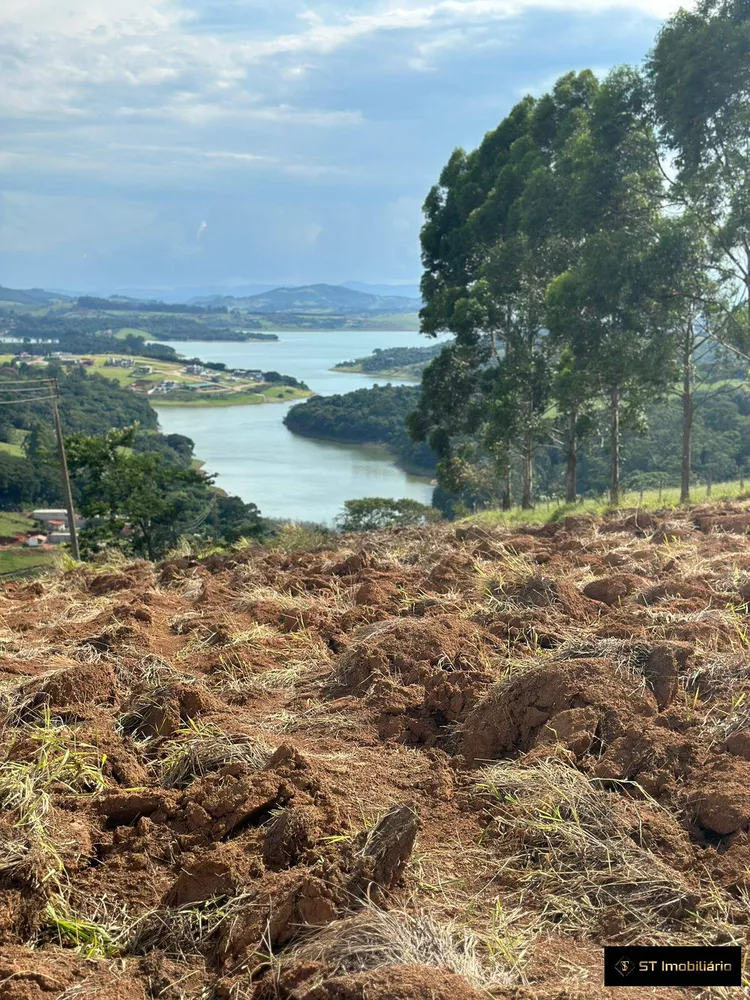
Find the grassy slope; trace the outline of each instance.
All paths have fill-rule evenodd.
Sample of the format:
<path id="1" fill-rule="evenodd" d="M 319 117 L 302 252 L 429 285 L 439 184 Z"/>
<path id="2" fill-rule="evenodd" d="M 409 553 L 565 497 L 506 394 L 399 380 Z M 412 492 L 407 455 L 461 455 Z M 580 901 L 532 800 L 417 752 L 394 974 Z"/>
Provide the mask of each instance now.
<path id="1" fill-rule="evenodd" d="M 183 399 L 171 399 L 160 396 L 149 397 L 152 403 L 161 406 L 219 406 L 258 405 L 264 402 L 284 402 L 307 398 L 313 393 L 284 386 L 275 386 L 264 388 L 262 394 L 242 390 L 251 383 L 233 382 L 228 378 L 217 384 L 217 388 L 232 389 L 232 395 L 226 393 L 210 397 L 190 394 Z M 206 377 L 188 375 L 183 370 L 185 364 L 158 360 L 137 356 L 130 356 L 137 366 L 143 365 L 153 369 L 150 375 L 136 375 L 133 368 L 121 368 L 104 364 L 109 357 L 122 358 L 126 355 L 96 355 L 90 354 L 85 356 L 94 360 L 94 366 L 87 369 L 126 387 L 136 380 L 155 385 L 163 380 L 168 379 L 185 386 L 206 382 Z"/>
<path id="2" fill-rule="evenodd" d="M 0 575 L 21 572 L 43 566 L 52 566 L 55 559 L 54 554 L 49 552 L 40 552 L 16 545 L 0 550 Z M 32 531 L 35 525 L 33 520 L 15 512 L 0 511 L 0 536 L 7 537 Z"/>
<path id="3" fill-rule="evenodd" d="M 55 562 L 55 554 L 48 552 L 40 552 L 15 546 L 0 551 L 0 575 L 14 573 L 19 573 L 40 567 L 52 567 Z"/>
<path id="4" fill-rule="evenodd" d="M 338 365 L 331 369 L 333 372 L 340 373 L 364 374 L 370 377 L 375 377 L 401 380 L 420 380 L 422 375 L 423 367 L 412 368 L 408 366 L 404 368 L 385 369 L 376 371 L 363 371 L 362 365 Z"/>
<path id="5" fill-rule="evenodd" d="M 32 519 L 28 518 L 21 514 L 14 512 L 0 511 L 0 536 L 9 536 L 20 533 L 31 531 L 35 523 Z"/>
<path id="6" fill-rule="evenodd" d="M 153 406 L 157 409 L 162 406 L 215 407 L 223 407 L 241 405 L 256 405 L 267 403 L 293 401 L 307 398 L 313 394 L 307 391 L 282 386 L 263 390 L 263 393 L 237 392 L 230 395 L 226 394 L 212 398 L 205 396 L 193 396 L 183 399 L 170 399 L 162 396 L 150 397 Z"/>
<path id="7" fill-rule="evenodd" d="M 641 496 L 640 491 L 623 492 L 620 503 L 615 507 L 605 498 L 588 499 L 578 504 L 539 503 L 533 510 L 526 510 L 516 507 L 509 511 L 495 510 L 481 511 L 465 520 L 492 526 L 510 526 L 516 524 L 540 524 L 562 520 L 566 517 L 581 514 L 592 514 L 603 516 L 619 509 L 631 509 L 635 507 L 646 510 L 656 510 L 680 507 L 680 488 L 669 488 L 662 491 L 654 490 L 645 491 Z M 694 487 L 692 493 L 692 503 L 718 502 L 746 497 L 750 491 L 750 483 L 744 484 L 739 481 L 713 484 L 711 495 L 707 496 L 705 486 Z"/>

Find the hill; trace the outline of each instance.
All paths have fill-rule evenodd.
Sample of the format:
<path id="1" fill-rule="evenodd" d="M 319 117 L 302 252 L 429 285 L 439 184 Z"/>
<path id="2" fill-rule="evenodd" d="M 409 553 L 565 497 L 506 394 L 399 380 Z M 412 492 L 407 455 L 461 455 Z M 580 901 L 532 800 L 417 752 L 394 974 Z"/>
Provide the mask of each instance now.
<path id="1" fill-rule="evenodd" d="M 318 284 L 293 288 L 283 287 L 264 293 L 243 298 L 215 296 L 200 300 L 200 304 L 212 308 L 225 307 L 244 309 L 251 313 L 269 314 L 280 313 L 296 313 L 316 315 L 356 315 L 372 313 L 410 313 L 418 311 L 421 305 L 420 300 L 396 295 L 376 295 L 343 286 Z"/>
<path id="2" fill-rule="evenodd" d="M 391 378 L 396 378 L 420 380 L 423 373 L 429 362 L 441 353 L 446 344 L 442 342 L 431 346 L 413 347 L 376 348 L 372 354 L 366 357 L 343 362 L 334 366 L 334 371 L 351 372 L 382 375 Z"/>
<path id="3" fill-rule="evenodd" d="M 426 444 L 413 443 L 407 433 L 405 423 L 407 415 L 416 407 L 421 391 L 418 386 L 393 386 L 388 384 L 383 386 L 377 385 L 348 393 L 329 396 L 316 396 L 291 408 L 284 418 L 284 425 L 294 433 L 303 436 L 346 443 L 378 444 L 387 448 L 401 467 L 413 473 L 431 476 L 435 471 L 436 456 Z"/>
<path id="4" fill-rule="evenodd" d="M 747 504 L 649 515 L 625 511 L 604 522 L 580 517 L 539 529 L 486 530 L 470 524 L 328 539 L 312 551 L 296 551 L 288 534 L 279 552 L 256 546 L 211 556 L 81 567 L 32 583 L 2 587 L 3 627 L 0 817 L 3 821 L 2 975 L 14 1000 L 70 996 L 339 1000 L 459 1000 L 532 995 L 539 1000 L 615 996 L 600 987 L 603 943 L 745 944 L 750 778 L 746 615 L 750 511 Z M 663 1000 L 679 1000 L 686 992 L 664 989 Z"/>
<path id="5" fill-rule="evenodd" d="M 16 303 L 23 305 L 44 306 L 53 304 L 57 302 L 71 301 L 71 297 L 62 293 L 50 292 L 37 288 L 25 290 L 7 288 L 0 286 L 0 302 Z"/>
<path id="6" fill-rule="evenodd" d="M 421 291 L 418 283 L 401 285 L 391 284 L 377 284 L 355 281 L 343 282 L 343 287 L 376 295 L 387 296 L 394 296 L 404 297 L 421 302 Z"/>

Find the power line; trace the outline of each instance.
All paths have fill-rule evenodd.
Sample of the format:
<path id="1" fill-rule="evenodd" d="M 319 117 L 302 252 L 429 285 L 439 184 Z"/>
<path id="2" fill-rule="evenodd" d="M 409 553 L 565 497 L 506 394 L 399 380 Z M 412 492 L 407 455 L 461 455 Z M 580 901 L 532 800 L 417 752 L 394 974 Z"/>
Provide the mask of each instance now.
<path id="1" fill-rule="evenodd" d="M 35 397 L 22 397 L 21 399 L 7 400 L 0 400 L 0 405 L 17 405 L 21 402 L 25 402 L 48 401 L 57 399 L 57 396 L 39 396 Z"/>
<path id="2" fill-rule="evenodd" d="M 70 537 L 72 555 L 76 562 L 80 560 L 76 520 L 64 441 L 58 406 L 59 390 L 56 378 L 49 379 L 24 380 L 20 382 L 23 388 L 3 386 L 0 380 L 0 393 L 5 388 L 5 392 L 18 394 L 15 399 L 5 400 L 0 399 L 0 405 L 12 405 L 17 406 L 21 403 L 51 401 L 58 447 Z"/>
<path id="3" fill-rule="evenodd" d="M 38 385 L 40 386 L 18 387 L 14 387 L 8 388 L 4 387 L 0 387 L 0 393 L 13 393 L 23 395 L 25 394 L 38 392 L 46 390 L 50 390 L 54 388 L 52 385 Z"/>
<path id="4" fill-rule="evenodd" d="M 7 385 L 14 386 L 22 385 L 23 386 L 32 386 L 38 384 L 54 384 L 54 378 L 38 378 L 36 379 L 8 380 L 0 379 L 0 385 L 7 386 Z"/>

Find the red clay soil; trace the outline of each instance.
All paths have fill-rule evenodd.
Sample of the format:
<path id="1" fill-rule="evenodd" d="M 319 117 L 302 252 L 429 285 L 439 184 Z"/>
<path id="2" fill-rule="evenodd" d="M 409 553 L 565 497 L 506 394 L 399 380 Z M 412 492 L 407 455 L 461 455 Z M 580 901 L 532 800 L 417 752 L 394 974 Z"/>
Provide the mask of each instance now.
<path id="1" fill-rule="evenodd" d="M 610 943 L 747 943 L 750 857 L 750 638 L 750 509 L 736 504 L 660 514 L 624 513 L 603 523 L 583 516 L 539 528 L 436 527 L 341 538 L 336 549 L 288 554 L 256 547 L 207 558 L 82 568 L 28 584 L 6 583 L 0 595 L 0 1000 L 49 1000 L 91 996 L 112 1000 L 473 1000 L 482 996 L 555 1000 L 603 998 L 601 946 Z M 611 877 L 596 868 L 599 849 L 616 865 Z M 701 996 L 700 991 L 665 990 L 663 996 Z"/>

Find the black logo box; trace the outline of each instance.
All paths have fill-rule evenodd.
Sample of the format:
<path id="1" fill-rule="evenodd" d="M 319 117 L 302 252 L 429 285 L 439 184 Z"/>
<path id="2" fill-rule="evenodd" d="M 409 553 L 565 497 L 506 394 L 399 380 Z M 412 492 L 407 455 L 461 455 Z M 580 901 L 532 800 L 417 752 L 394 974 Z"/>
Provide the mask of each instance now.
<path id="1" fill-rule="evenodd" d="M 721 986 L 731 987 L 742 985 L 742 949 L 738 947 L 609 947 L 604 949 L 604 985 L 608 987 L 698 987 Z"/>

